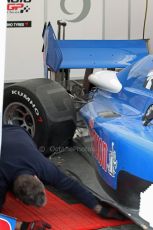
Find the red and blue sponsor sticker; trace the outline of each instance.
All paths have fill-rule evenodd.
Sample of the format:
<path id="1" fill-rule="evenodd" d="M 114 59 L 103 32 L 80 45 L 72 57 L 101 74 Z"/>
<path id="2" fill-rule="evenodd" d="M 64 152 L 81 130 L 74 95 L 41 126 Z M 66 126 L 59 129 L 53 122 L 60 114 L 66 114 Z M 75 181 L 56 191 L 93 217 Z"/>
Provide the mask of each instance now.
<path id="1" fill-rule="evenodd" d="M 16 219 L 15 219 L 11 217 L 6 216 L 2 214 L 0 214 L 0 229 L 3 230 L 15 230 L 16 223 Z"/>

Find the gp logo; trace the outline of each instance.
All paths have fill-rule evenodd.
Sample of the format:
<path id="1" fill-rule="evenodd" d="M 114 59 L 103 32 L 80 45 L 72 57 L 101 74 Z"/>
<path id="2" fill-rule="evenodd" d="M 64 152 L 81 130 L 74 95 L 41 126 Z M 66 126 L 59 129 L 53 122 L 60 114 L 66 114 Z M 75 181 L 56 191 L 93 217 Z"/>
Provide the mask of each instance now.
<path id="1" fill-rule="evenodd" d="M 2 215 L 0 215 L 0 229 L 3 230 L 15 230 L 16 220 L 12 218 Z"/>
<path id="2" fill-rule="evenodd" d="M 7 11 L 10 13 L 20 13 L 29 12 L 30 8 L 28 4 L 31 3 L 31 0 L 7 0 L 8 4 L 7 5 Z"/>

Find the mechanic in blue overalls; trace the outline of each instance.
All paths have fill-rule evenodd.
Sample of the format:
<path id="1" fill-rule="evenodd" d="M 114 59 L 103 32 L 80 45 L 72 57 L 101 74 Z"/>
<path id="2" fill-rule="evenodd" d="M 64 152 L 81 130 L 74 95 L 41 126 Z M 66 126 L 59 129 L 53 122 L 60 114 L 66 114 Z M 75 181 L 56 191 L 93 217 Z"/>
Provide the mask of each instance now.
<path id="1" fill-rule="evenodd" d="M 88 207 L 94 210 L 98 214 L 105 218 L 109 218 L 122 219 L 124 218 L 117 210 L 111 207 L 107 208 L 102 206 L 96 198 L 84 187 L 77 181 L 66 175 L 62 172 L 48 159 L 41 154 L 38 150 L 35 144 L 32 139 L 26 131 L 20 127 L 16 126 L 9 125 L 5 125 L 2 129 L 2 144 L 0 164 L 0 207 L 2 208 L 5 198 L 7 192 L 12 191 L 16 197 L 24 203 L 28 205 L 33 205 L 37 207 L 41 207 L 45 205 L 47 201 L 46 200 L 45 188 L 44 185 L 50 185 L 60 190 L 71 194 L 81 202 L 85 204 Z M 30 223 L 22 223 L 18 222 L 17 225 L 18 225 L 17 229 L 25 230 L 26 229 L 31 230 L 29 229 L 37 230 L 35 229 L 44 230 L 51 227 L 42 221 L 38 221 Z"/>

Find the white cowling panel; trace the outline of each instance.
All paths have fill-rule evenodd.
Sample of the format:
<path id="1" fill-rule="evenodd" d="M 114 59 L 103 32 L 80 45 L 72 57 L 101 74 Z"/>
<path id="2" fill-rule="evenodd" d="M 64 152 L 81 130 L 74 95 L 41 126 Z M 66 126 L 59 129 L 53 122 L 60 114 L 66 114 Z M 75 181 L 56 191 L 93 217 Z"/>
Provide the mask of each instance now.
<path id="1" fill-rule="evenodd" d="M 89 78 L 89 82 L 90 82 L 97 87 L 106 91 L 113 93 L 119 93 L 121 91 L 122 87 L 122 86 L 117 77 L 117 72 L 113 71 L 105 70 L 104 71 L 100 71 L 90 75 Z"/>

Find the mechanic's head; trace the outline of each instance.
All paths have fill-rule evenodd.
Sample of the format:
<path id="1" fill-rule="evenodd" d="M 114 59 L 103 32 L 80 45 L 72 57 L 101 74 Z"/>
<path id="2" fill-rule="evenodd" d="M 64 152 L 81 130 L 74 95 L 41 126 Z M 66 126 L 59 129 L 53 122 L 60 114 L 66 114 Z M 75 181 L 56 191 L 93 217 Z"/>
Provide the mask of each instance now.
<path id="1" fill-rule="evenodd" d="M 16 197 L 24 203 L 28 205 L 33 205 L 37 207 L 41 207 L 45 205 L 46 203 L 46 196 L 45 189 L 43 183 L 36 177 L 38 176 L 26 175 L 20 175 L 15 179 L 13 187 L 13 191 Z"/>

